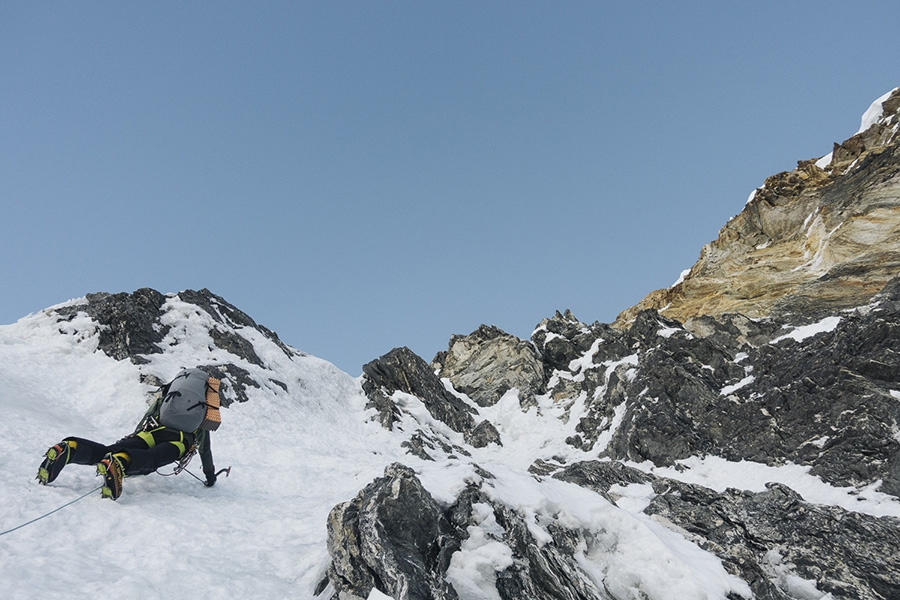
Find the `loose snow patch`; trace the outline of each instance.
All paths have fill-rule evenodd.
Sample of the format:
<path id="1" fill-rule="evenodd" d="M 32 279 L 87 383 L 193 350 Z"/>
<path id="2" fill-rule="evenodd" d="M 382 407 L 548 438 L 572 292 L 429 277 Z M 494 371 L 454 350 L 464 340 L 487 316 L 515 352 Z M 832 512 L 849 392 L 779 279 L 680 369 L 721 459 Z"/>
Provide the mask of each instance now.
<path id="1" fill-rule="evenodd" d="M 773 582 L 782 590 L 799 600 L 829 600 L 833 598 L 832 594 L 823 592 L 817 588 L 815 581 L 802 578 L 794 572 L 794 565 L 784 562 L 783 556 L 776 550 L 769 550 L 763 560 L 764 567 Z"/>
<path id="2" fill-rule="evenodd" d="M 676 328 L 669 327 L 665 327 L 657 331 L 657 335 L 664 338 L 669 338 L 676 333 L 680 331 L 680 329 Z"/>
<path id="3" fill-rule="evenodd" d="M 900 502 L 893 496 L 877 491 L 881 484 L 880 480 L 862 489 L 850 487 L 837 487 L 826 483 L 818 477 L 809 474 L 811 467 L 798 465 L 790 463 L 779 467 L 771 467 L 761 463 L 746 461 L 734 462 L 715 456 L 694 457 L 677 462 L 681 467 L 656 467 L 650 463 L 628 463 L 632 466 L 656 475 L 706 487 L 721 493 L 730 487 L 759 493 L 765 491 L 767 482 L 782 483 L 797 492 L 808 502 L 815 504 L 838 506 L 847 510 L 877 516 L 900 517 Z"/>
<path id="4" fill-rule="evenodd" d="M 682 283 L 691 272 L 692 268 L 688 268 L 681 272 L 679 277 L 673 284 L 669 286 L 670 289 Z"/>
<path id="5" fill-rule="evenodd" d="M 467 528 L 469 536 L 463 543 L 461 549 L 453 554 L 446 576 L 462 600 L 499 600 L 500 596 L 496 588 L 496 573 L 502 571 L 513 564 L 513 552 L 503 541 L 505 533 L 503 529 L 497 522 L 491 506 L 483 503 L 473 504 L 473 516 L 476 524 Z"/>
<path id="6" fill-rule="evenodd" d="M 755 198 L 758 192 L 758 191 L 763 188 L 755 188 L 749 195 L 747 200 L 745 204 L 746 205 L 750 204 Z"/>
<path id="7" fill-rule="evenodd" d="M 723 387 L 720 392 L 720 396 L 727 396 L 744 387 L 750 384 L 756 380 L 754 376 L 750 375 L 735 384 L 728 386 Z"/>
<path id="8" fill-rule="evenodd" d="M 537 479 L 526 473 L 509 471 L 498 465 L 484 465 L 498 477 L 485 486 L 485 491 L 492 499 L 508 506 L 524 517 L 539 546 L 552 542 L 552 537 L 545 528 L 555 522 L 571 530 L 592 533 L 582 541 L 581 551 L 575 554 L 578 565 L 600 591 L 604 589 L 617 598 L 645 598 L 651 600 L 702 600 L 725 599 L 730 593 L 752 599 L 751 590 L 745 582 L 727 573 L 718 557 L 703 550 L 680 534 L 665 527 L 643 514 L 633 514 L 610 503 L 596 493 L 574 484 L 550 478 Z M 634 488 L 635 496 L 647 495 L 646 489 Z"/>
<path id="9" fill-rule="evenodd" d="M 825 169 L 829 166 L 832 161 L 833 157 L 833 152 L 829 152 L 829 153 L 822 157 L 816 161 L 815 165 L 821 169 Z"/>
<path id="10" fill-rule="evenodd" d="M 776 344 L 786 339 L 792 339 L 799 342 L 819 334 L 833 331 L 840 322 L 841 318 L 837 316 L 830 316 L 816 323 L 804 326 L 797 327 L 788 333 L 771 340 L 769 344 Z"/>

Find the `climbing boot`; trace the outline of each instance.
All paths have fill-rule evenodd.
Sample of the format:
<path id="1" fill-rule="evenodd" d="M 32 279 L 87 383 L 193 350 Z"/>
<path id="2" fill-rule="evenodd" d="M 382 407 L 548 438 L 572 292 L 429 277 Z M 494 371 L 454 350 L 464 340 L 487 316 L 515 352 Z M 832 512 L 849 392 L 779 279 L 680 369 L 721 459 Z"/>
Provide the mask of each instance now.
<path id="1" fill-rule="evenodd" d="M 126 458 L 123 453 L 107 453 L 97 466 L 97 473 L 104 478 L 104 483 L 101 489 L 101 496 L 115 500 L 121 495 L 125 468 L 123 463 Z"/>
<path id="2" fill-rule="evenodd" d="M 63 441 L 48 449 L 38 471 L 37 478 L 40 484 L 46 485 L 55 480 L 61 471 L 69 461 L 74 450 L 75 441 Z"/>

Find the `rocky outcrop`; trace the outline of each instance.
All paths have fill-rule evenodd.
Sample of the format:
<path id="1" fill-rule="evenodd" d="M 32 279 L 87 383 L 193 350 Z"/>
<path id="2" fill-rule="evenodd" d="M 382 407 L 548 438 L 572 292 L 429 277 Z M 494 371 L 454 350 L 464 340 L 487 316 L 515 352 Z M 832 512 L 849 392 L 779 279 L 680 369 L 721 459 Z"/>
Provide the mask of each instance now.
<path id="1" fill-rule="evenodd" d="M 419 398 L 432 417 L 444 423 L 454 431 L 463 434 L 465 442 L 477 448 L 493 443 L 500 443 L 500 435 L 491 423 L 485 420 L 477 423 L 473 415 L 477 412 L 462 400 L 447 390 L 425 361 L 406 347 L 396 349 L 363 366 L 364 377 L 363 388 L 369 399 L 368 408 L 376 408 L 378 421 L 388 429 L 399 418 L 400 410 L 390 397 L 397 391 Z"/>
<path id="2" fill-rule="evenodd" d="M 544 382 L 543 364 L 532 345 L 493 326 L 483 326 L 468 336 L 452 336 L 448 350 L 437 355 L 432 364 L 441 376 L 449 379 L 456 390 L 467 395 L 480 406 L 494 406 L 507 391 L 514 388 L 519 391 L 520 402 L 526 405 L 533 403 L 535 394 L 540 393 Z"/>
<path id="3" fill-rule="evenodd" d="M 682 281 L 668 289 L 658 290 L 618 316 L 617 326 L 623 326 L 643 310 L 653 309 L 682 322 L 697 316 L 736 313 L 755 318 L 774 314 L 826 312 L 863 305 L 900 271 L 900 123 L 900 87 L 871 110 L 878 116 L 862 131 L 836 147 L 827 158 L 800 162 L 794 171 L 777 174 L 767 179 L 740 213 L 721 229 L 718 239 L 703 248 L 699 259 Z"/>
<path id="4" fill-rule="evenodd" d="M 148 361 L 143 356 L 162 352 L 160 345 L 169 329 L 159 323 L 166 297 L 151 288 L 142 288 L 132 294 L 124 293 L 113 294 L 105 293 L 87 294 L 85 304 L 70 305 L 57 309 L 56 313 L 69 320 L 79 312 L 85 312 L 99 324 L 99 349 L 109 356 L 118 360 L 128 359 L 137 364 L 144 364 Z"/>
<path id="5" fill-rule="evenodd" d="M 756 493 L 730 489 L 720 493 L 704 487 L 658 477 L 612 462 L 590 461 L 571 465 L 553 476 L 593 490 L 615 503 L 618 498 L 610 488 L 632 484 L 651 484 L 655 495 L 644 512 L 658 522 L 682 534 L 702 548 L 717 555 L 729 571 L 748 582 L 757 600 L 785 600 L 794 598 L 821 597 L 830 592 L 835 599 L 878 600 L 900 597 L 900 558 L 894 550 L 900 541 L 900 520 L 884 517 L 878 518 L 834 507 L 810 505 L 791 489 L 781 484 L 770 483 L 765 491 Z"/>
<path id="6" fill-rule="evenodd" d="M 200 291 L 186 290 L 178 293 L 177 297 L 183 301 L 196 305 L 210 315 L 220 327 L 213 327 L 209 332 L 217 347 L 228 351 L 244 359 L 253 364 L 264 367 L 262 360 L 258 357 L 252 344 L 238 333 L 241 329 L 250 328 L 257 330 L 274 343 L 289 357 L 303 354 L 287 346 L 281 341 L 276 333 L 257 323 L 248 315 L 232 305 L 219 296 L 204 288 Z"/>
<path id="7" fill-rule="evenodd" d="M 165 341 L 171 330 L 164 318 L 170 301 L 177 300 L 190 304 L 209 316 L 213 325 L 206 330 L 217 348 L 234 356 L 236 361 L 225 363 L 183 365 L 203 367 L 212 375 L 223 381 L 223 402 L 226 407 L 233 401 L 242 402 L 248 400 L 247 389 L 260 387 L 260 382 L 245 368 L 254 366 L 264 370 L 268 368 L 258 355 L 252 342 L 240 332 L 251 328 L 274 344 L 288 357 L 304 355 L 285 345 L 274 332 L 258 324 L 254 320 L 219 296 L 206 289 L 181 291 L 177 294 L 164 295 L 150 288 L 143 288 L 131 293 L 104 293 L 88 294 L 83 302 L 61 306 L 52 310 L 60 320 L 70 320 L 80 313 L 85 313 L 97 324 L 98 338 L 98 349 L 116 360 L 127 360 L 138 365 L 148 364 L 150 356 L 164 352 Z M 274 378 L 267 378 L 266 382 L 287 390 L 287 385 Z M 145 374 L 144 379 L 148 384 L 158 380 L 153 374 Z"/>
<path id="8" fill-rule="evenodd" d="M 373 588 L 398 600 L 415 599 L 453 600 L 459 597 L 453 588 L 444 578 L 452 553 L 459 549 L 459 538 L 441 509 L 409 468 L 399 464 L 387 466 L 384 475 L 367 486 L 351 501 L 336 506 L 328 517 L 328 547 L 332 560 L 327 576 L 335 591 L 335 600 L 362 600 L 368 597 Z"/>
<path id="9" fill-rule="evenodd" d="M 891 281 L 868 305 L 808 324 L 805 330 L 778 319 L 752 320 L 736 315 L 696 318 L 683 326 L 650 310 L 639 313 L 625 330 L 592 327 L 601 337 L 576 364 L 576 371 L 558 369 L 549 393 L 564 399 L 584 394 L 590 399 L 570 444 L 590 450 L 605 433 L 609 436 L 603 452 L 607 458 L 668 465 L 691 456 L 712 454 L 736 461 L 749 460 L 777 466 L 786 462 L 812 466 L 812 473 L 837 486 L 867 485 L 881 481 L 881 491 L 900 496 L 900 402 L 896 401 L 900 391 L 900 278 Z M 554 346 L 553 357 L 559 356 L 560 348 L 583 349 L 589 340 L 582 338 L 591 327 L 575 325 L 572 315 L 557 315 L 536 332 L 534 340 L 539 347 L 548 343 L 547 329 L 563 332 L 548 338 Z"/>
<path id="10" fill-rule="evenodd" d="M 491 534 L 493 540 L 502 543 L 509 549 L 508 566 L 496 572 L 494 586 L 501 600 L 519 600 L 525 598 L 536 600 L 608 600 L 612 598 L 605 591 L 597 587 L 579 566 L 576 558 L 586 543 L 582 534 L 556 523 L 548 525 L 549 542 L 537 540 L 525 516 L 501 503 L 490 500 L 488 496 L 476 487 L 470 486 L 461 495 L 450 511 L 452 521 L 457 527 L 464 541 L 468 536 L 468 527 L 480 527 L 486 517 L 498 526 L 498 530 Z"/>
<path id="11" fill-rule="evenodd" d="M 878 518 L 833 507 L 812 505 L 803 501 L 797 493 L 782 484 L 770 483 L 765 492 L 755 493 L 731 490 L 718 494 L 708 489 L 669 480 L 654 482 L 654 490 L 661 492 L 644 512 L 674 525 L 694 536 L 695 542 L 718 555 L 730 569 L 750 584 L 758 600 L 794 598 L 813 587 L 836 598 L 879 600 L 900 597 L 900 558 L 896 552 L 900 537 L 900 522 L 892 518 Z"/>
<path id="12" fill-rule="evenodd" d="M 373 588 L 398 600 L 447 600 L 459 598 L 457 591 L 447 580 L 453 554 L 470 538 L 472 527 L 507 549 L 505 566 L 496 572 L 493 587 L 502 600 L 606 600 L 611 597 L 596 587 L 578 565 L 576 557 L 584 543 L 581 534 L 559 525 L 549 527 L 552 542 L 537 541 L 525 516 L 491 499 L 474 484 L 467 487 L 452 506 L 441 508 L 423 487 L 411 469 L 398 463 L 386 467 L 385 475 L 367 486 L 351 501 L 340 504 L 331 511 L 328 521 L 328 549 L 332 559 L 327 578 L 334 590 L 333 600 L 357 600 L 367 598 Z M 316 595 L 326 589 L 324 580 Z M 486 535 L 483 528 L 487 520 L 490 524 Z"/>
<path id="13" fill-rule="evenodd" d="M 206 289 L 198 291 L 187 290 L 168 296 L 149 288 L 143 288 L 131 293 L 103 293 L 87 294 L 84 303 L 64 306 L 54 310 L 61 316 L 68 319 L 80 312 L 86 312 L 99 326 L 99 349 L 109 356 L 118 360 L 127 359 L 136 364 L 147 364 L 146 355 L 162 353 L 161 345 L 169 331 L 169 327 L 160 321 L 165 312 L 165 303 L 173 297 L 194 305 L 208 314 L 220 327 L 211 327 L 209 333 L 218 348 L 225 350 L 255 365 L 264 366 L 251 343 L 236 332 L 244 328 L 253 328 L 275 343 L 289 356 L 298 353 L 285 345 L 274 332 L 258 324 L 254 320 L 219 296 Z"/>

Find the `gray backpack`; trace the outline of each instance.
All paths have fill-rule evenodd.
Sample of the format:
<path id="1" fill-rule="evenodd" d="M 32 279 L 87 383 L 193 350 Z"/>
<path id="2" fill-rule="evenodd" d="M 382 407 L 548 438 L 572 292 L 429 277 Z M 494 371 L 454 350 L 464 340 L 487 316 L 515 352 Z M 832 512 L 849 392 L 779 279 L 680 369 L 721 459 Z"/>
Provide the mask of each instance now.
<path id="1" fill-rule="evenodd" d="M 211 377 L 203 370 L 196 368 L 182 371 L 168 385 L 161 403 L 159 413 L 159 424 L 185 432 L 193 432 L 199 429 L 216 430 L 221 423 L 220 413 L 219 380 Z"/>

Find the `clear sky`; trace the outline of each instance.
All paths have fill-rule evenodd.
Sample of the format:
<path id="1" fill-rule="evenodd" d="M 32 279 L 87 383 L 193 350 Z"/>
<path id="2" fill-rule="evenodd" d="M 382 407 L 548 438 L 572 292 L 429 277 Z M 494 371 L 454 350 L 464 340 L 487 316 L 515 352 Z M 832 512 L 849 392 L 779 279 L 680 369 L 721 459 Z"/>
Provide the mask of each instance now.
<path id="1" fill-rule="evenodd" d="M 858 129 L 860 117 L 872 101 L 900 84 L 900 14 L 896 2 L 266 2 L 3 2 L 0 13 L 0 324 L 97 290 L 117 293 L 149 286 L 163 293 L 208 287 L 277 333 L 290 345 L 335 363 L 350 374 L 395 346 L 408 346 L 427 360 L 447 346 L 451 334 L 468 334 L 485 322 L 527 339 L 537 322 L 569 307 L 580 320 L 608 322 L 653 289 L 670 286 L 767 176 L 796 167 L 796 161 L 824 155 Z"/>

